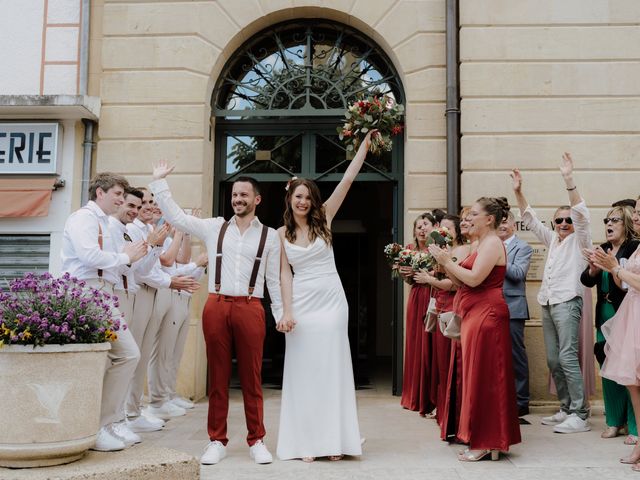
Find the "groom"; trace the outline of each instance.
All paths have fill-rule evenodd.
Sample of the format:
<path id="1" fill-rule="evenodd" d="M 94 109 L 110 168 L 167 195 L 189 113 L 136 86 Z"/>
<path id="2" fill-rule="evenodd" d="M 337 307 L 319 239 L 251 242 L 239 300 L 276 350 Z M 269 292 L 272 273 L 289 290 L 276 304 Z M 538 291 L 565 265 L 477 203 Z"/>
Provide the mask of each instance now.
<path id="1" fill-rule="evenodd" d="M 199 237 L 206 245 L 210 259 L 215 259 L 215 277 L 209 275 L 209 296 L 203 312 L 203 331 L 207 350 L 209 389 L 208 431 L 210 442 L 201 458 L 201 463 L 207 465 L 216 464 L 226 456 L 228 408 L 232 350 L 236 353 L 239 375 L 243 396 L 251 458 L 258 464 L 272 463 L 272 456 L 262 441 L 266 433 L 263 422 L 263 399 L 261 385 L 261 372 L 265 327 L 265 313 L 261 303 L 266 279 L 274 314 L 282 311 L 280 284 L 280 241 L 275 230 L 262 225 L 254 213 L 261 200 L 258 182 L 251 177 L 238 177 L 233 184 L 231 202 L 235 214 L 228 222 L 222 217 L 202 219 L 186 215 L 172 198 L 165 178 L 174 169 L 162 161 L 154 167 L 153 178 L 150 188 L 167 221 L 180 230 Z"/>

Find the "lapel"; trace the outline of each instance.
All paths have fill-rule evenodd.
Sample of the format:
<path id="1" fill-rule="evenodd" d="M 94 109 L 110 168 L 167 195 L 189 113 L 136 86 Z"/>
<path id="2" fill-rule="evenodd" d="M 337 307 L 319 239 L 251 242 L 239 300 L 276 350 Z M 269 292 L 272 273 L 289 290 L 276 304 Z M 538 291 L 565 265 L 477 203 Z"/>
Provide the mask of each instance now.
<path id="1" fill-rule="evenodd" d="M 518 244 L 520 240 L 516 235 L 514 238 L 509 244 L 507 251 L 507 255 L 509 255 L 515 248 Z"/>

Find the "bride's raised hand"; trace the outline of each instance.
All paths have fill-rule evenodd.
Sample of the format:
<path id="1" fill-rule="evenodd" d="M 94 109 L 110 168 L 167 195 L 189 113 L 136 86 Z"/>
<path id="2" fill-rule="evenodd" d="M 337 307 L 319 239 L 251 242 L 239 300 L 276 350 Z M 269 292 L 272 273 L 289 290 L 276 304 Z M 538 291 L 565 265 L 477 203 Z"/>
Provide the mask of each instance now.
<path id="1" fill-rule="evenodd" d="M 378 133 L 378 129 L 373 129 L 368 131 L 363 140 L 360 146 L 359 150 L 362 149 L 365 151 L 368 151 L 371 145 L 371 143 L 373 135 L 377 135 Z"/>

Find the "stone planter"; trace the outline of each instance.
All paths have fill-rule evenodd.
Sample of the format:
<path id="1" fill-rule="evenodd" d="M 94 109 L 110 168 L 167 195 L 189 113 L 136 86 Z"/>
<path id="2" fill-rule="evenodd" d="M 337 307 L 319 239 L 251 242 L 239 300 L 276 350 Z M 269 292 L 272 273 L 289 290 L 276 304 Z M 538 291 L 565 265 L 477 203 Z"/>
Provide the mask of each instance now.
<path id="1" fill-rule="evenodd" d="M 99 423 L 103 379 L 110 343 L 98 344 L 50 345 L 39 347 L 10 345 L 0 348 L 0 406 L 2 410 L 2 427 L 0 431 L 0 467 L 33 467 L 57 465 L 77 460 L 94 444 Z"/>

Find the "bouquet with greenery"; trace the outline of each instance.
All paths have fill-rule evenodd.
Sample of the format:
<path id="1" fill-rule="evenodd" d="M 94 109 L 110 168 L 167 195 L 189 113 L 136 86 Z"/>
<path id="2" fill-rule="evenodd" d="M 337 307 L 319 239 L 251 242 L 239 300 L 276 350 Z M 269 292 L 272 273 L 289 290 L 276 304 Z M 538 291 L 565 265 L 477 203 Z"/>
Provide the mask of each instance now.
<path id="1" fill-rule="evenodd" d="M 396 263 L 402 267 L 408 267 L 412 266 L 413 258 L 416 253 L 416 251 L 412 249 L 408 248 L 403 248 L 398 254 Z"/>
<path id="2" fill-rule="evenodd" d="M 337 128 L 340 140 L 345 142 L 347 152 L 355 152 L 369 130 L 377 129 L 371 140 L 371 145 L 369 151 L 374 154 L 379 155 L 384 151 L 391 151 L 392 147 L 391 137 L 401 133 L 403 129 L 402 118 L 404 114 L 404 106 L 395 102 L 393 98 L 387 95 L 373 95 L 361 99 L 350 105 L 345 113 L 345 120 L 343 126 Z"/>
<path id="3" fill-rule="evenodd" d="M 11 344 L 41 346 L 47 344 L 98 343 L 117 340 L 117 331 L 127 326 L 121 326 L 120 321 L 111 317 L 111 306 L 118 307 L 117 297 L 86 286 L 84 282 L 72 277 L 68 273 L 60 278 L 55 278 L 47 273 L 40 275 L 28 273 L 22 278 L 11 281 L 8 291 L 0 291 L 0 346 Z"/>

